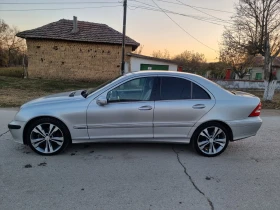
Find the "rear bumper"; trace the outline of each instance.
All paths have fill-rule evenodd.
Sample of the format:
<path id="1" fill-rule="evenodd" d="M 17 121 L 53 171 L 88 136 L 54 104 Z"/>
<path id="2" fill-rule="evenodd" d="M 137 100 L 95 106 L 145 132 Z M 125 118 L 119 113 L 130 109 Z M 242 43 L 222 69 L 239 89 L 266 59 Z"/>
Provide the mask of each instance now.
<path id="1" fill-rule="evenodd" d="M 24 143 L 23 140 L 23 130 L 26 123 L 27 122 L 17 121 L 13 121 L 8 124 L 8 127 L 12 136 L 16 142 L 23 144 Z"/>
<path id="2" fill-rule="evenodd" d="M 259 117 L 249 117 L 247 118 L 242 120 L 228 121 L 226 122 L 230 127 L 232 129 L 233 137 L 233 141 L 234 141 L 246 138 L 251 136 L 255 136 L 260 128 L 262 124 L 262 119 Z"/>

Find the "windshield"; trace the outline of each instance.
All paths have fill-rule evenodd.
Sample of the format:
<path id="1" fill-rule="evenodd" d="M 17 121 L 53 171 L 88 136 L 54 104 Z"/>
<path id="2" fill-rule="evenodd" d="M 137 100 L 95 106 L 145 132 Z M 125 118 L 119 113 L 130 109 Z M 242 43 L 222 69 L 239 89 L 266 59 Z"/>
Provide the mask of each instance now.
<path id="1" fill-rule="evenodd" d="M 121 77 L 122 76 L 119 76 L 115 78 L 107 81 L 98 86 L 94 88 L 87 89 L 86 92 L 86 96 L 87 96 L 100 89 L 111 83 L 115 80 Z"/>

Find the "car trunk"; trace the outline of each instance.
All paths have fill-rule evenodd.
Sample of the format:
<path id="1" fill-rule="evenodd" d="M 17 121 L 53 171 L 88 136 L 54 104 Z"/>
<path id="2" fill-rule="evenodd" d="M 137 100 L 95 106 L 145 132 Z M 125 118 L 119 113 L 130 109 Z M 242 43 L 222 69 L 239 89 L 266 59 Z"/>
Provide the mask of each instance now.
<path id="1" fill-rule="evenodd" d="M 231 91 L 232 93 L 238 96 L 252 97 L 258 97 L 254 95 L 246 92 L 238 91 Z"/>

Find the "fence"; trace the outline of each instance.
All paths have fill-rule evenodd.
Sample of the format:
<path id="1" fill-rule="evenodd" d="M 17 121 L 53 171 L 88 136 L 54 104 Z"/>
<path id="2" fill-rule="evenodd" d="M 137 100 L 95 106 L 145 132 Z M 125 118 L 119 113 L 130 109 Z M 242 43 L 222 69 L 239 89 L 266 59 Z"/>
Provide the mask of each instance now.
<path id="1" fill-rule="evenodd" d="M 221 86 L 227 89 L 260 89 L 260 90 L 264 89 L 264 83 L 263 81 L 245 80 L 212 80 Z M 280 90 L 280 84 L 278 81 L 276 88 L 278 90 Z"/>

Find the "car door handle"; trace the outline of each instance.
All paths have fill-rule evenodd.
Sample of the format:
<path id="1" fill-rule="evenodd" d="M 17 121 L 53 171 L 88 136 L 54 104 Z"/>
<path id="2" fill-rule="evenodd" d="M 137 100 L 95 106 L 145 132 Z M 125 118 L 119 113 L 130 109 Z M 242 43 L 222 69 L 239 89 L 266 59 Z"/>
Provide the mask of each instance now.
<path id="1" fill-rule="evenodd" d="M 197 105 L 193 105 L 192 108 L 195 109 L 204 109 L 205 107 L 205 105 L 203 104 L 195 104 Z"/>
<path id="2" fill-rule="evenodd" d="M 141 110 L 151 110 L 152 108 L 152 106 L 142 106 L 137 109 Z"/>

